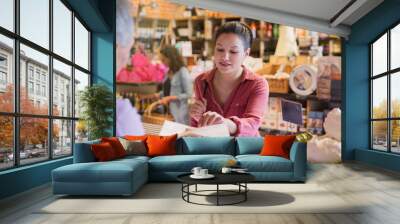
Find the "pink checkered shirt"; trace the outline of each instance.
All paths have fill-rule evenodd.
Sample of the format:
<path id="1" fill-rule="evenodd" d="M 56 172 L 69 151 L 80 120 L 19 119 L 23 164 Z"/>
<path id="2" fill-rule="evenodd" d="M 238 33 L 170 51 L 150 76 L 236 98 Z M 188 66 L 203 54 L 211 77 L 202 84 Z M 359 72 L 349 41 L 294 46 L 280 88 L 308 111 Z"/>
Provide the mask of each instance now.
<path id="1" fill-rule="evenodd" d="M 198 76 L 195 80 L 194 85 L 194 90 L 196 99 L 203 99 L 207 101 L 207 106 L 206 111 L 213 111 L 219 113 L 224 117 L 232 120 L 237 126 L 237 132 L 232 135 L 237 136 L 259 136 L 258 130 L 260 126 L 264 113 L 267 109 L 269 90 L 267 81 L 263 78 L 253 73 L 244 67 L 241 79 L 240 84 L 232 91 L 225 104 L 222 107 L 217 101 L 214 94 L 212 82 L 214 76 L 216 72 L 215 68 Z M 191 126 L 196 127 L 198 126 L 197 121 L 193 118 L 191 118 Z"/>

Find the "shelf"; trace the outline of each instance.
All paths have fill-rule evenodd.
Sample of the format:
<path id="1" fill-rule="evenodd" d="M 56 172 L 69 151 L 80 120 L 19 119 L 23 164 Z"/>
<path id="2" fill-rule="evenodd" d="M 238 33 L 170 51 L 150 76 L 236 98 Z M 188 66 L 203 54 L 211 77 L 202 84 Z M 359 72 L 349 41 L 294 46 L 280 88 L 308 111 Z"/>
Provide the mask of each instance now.
<path id="1" fill-rule="evenodd" d="M 280 93 L 271 93 L 270 91 L 269 96 L 270 97 L 279 97 L 284 98 L 288 100 L 298 100 L 303 101 L 312 100 L 324 102 L 331 103 L 341 103 L 341 100 L 329 99 L 319 99 L 316 95 L 300 96 L 296 94 L 292 93 L 286 93 L 288 94 Z"/>

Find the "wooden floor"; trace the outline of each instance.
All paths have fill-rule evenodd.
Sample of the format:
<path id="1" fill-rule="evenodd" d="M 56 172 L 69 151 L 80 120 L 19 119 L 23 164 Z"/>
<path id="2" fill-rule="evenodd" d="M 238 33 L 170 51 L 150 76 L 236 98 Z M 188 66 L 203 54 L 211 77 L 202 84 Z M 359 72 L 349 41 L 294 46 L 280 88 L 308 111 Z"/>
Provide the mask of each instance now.
<path id="1" fill-rule="evenodd" d="M 0 223 L 27 223 L 31 224 L 70 223 L 84 223 L 127 224 L 131 223 L 146 224 L 168 223 L 173 224 L 208 224 L 215 224 L 226 223 L 231 224 L 244 223 L 248 224 L 259 223 L 302 223 L 306 224 L 321 223 L 359 223 L 400 224 L 400 173 L 394 173 L 357 163 L 345 163 L 347 164 L 321 165 L 312 164 L 308 173 L 308 182 L 319 184 L 347 201 L 361 201 L 367 204 L 363 209 L 361 213 L 351 214 L 233 214 L 113 214 L 37 214 L 32 212 L 54 199 L 49 185 L 40 187 L 31 191 L 13 197 L 0 202 Z"/>

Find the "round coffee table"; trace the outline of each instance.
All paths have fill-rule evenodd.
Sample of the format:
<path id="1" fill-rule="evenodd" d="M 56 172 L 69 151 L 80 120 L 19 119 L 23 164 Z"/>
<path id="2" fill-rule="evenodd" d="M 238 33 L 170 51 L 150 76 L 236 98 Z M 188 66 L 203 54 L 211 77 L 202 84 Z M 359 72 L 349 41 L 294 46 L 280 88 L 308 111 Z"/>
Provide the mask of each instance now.
<path id="1" fill-rule="evenodd" d="M 182 189 L 181 187 L 182 195 L 182 199 L 187 202 L 190 203 L 202 205 L 217 205 L 217 206 L 238 204 L 247 200 L 247 193 L 249 190 L 246 184 L 255 180 L 255 178 L 253 175 L 246 173 L 231 173 L 225 174 L 219 173 L 213 174 L 215 177 L 211 179 L 194 179 L 190 177 L 191 173 L 188 174 L 183 174 L 178 176 L 176 179 L 182 183 Z M 197 203 L 190 200 L 190 196 L 216 197 L 216 204 L 207 204 Z M 230 197 L 233 196 L 241 196 L 239 200 L 229 203 L 220 203 L 221 197 Z M 216 185 L 216 190 L 198 190 L 196 185 Z M 238 186 L 238 190 L 228 190 L 220 189 L 220 185 L 234 185 Z M 196 186 L 194 191 L 190 191 L 190 186 L 194 186 L 192 185 Z M 204 193 L 215 192 L 215 194 L 206 194 Z"/>

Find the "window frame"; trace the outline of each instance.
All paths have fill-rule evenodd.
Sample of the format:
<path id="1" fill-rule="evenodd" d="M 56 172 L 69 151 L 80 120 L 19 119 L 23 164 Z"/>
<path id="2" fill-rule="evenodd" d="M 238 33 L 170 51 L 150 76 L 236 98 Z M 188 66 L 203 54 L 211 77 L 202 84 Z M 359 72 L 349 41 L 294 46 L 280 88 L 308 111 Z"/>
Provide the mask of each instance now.
<path id="1" fill-rule="evenodd" d="M 0 172 L 25 166 L 27 166 L 52 160 L 73 156 L 75 139 L 75 130 L 76 122 L 80 118 L 75 116 L 75 108 L 71 107 L 71 115 L 59 116 L 53 115 L 53 74 L 53 59 L 72 67 L 71 68 L 71 104 L 74 105 L 75 101 L 75 90 L 74 86 L 75 78 L 75 69 L 87 74 L 89 78 L 88 86 L 92 86 L 92 67 L 91 56 L 92 42 L 91 44 L 92 31 L 84 21 L 72 8 L 65 0 L 59 0 L 71 13 L 70 24 L 71 22 L 71 58 L 68 59 L 54 52 L 53 45 L 53 20 L 54 22 L 53 13 L 53 0 L 47 0 L 49 4 L 49 45 L 48 49 L 27 39 L 20 35 L 20 0 L 13 0 L 14 19 L 14 32 L 0 26 L 0 34 L 8 38 L 12 39 L 13 43 L 12 62 L 12 73 L 14 81 L 14 108 L 13 112 L 4 112 L 0 111 L 0 116 L 9 117 L 13 118 L 13 150 L 14 156 L 13 166 L 0 168 Z M 20 89 L 21 85 L 20 68 L 21 63 L 20 48 L 21 43 L 22 44 L 48 56 L 49 61 L 48 66 L 47 82 L 45 85 L 45 94 L 48 98 L 48 111 L 46 115 L 21 113 L 20 108 Z M 47 119 L 48 125 L 47 147 L 48 155 L 38 162 L 27 163 L 21 164 L 20 151 L 20 118 L 43 118 Z M 57 156 L 53 155 L 54 149 L 53 144 L 53 123 L 58 120 L 67 121 L 71 121 L 71 153 L 67 155 Z M 81 23 L 88 32 L 88 70 L 75 63 L 75 18 Z M 33 79 L 30 79 L 29 69 L 31 65 L 27 62 L 26 82 L 32 81 L 34 86 L 34 92 L 36 92 L 35 85 L 41 83 L 40 87 L 43 86 L 41 77 L 43 70 L 40 68 L 39 76 L 39 80 L 36 79 L 37 68 L 33 67 Z M 40 90 L 38 97 L 43 97 Z"/>
<path id="2" fill-rule="evenodd" d="M 393 24 L 368 44 L 369 50 L 369 100 L 370 98 L 369 105 L 369 133 L 369 148 L 370 150 L 382 152 L 394 154 L 400 154 L 400 152 L 393 152 L 392 149 L 392 125 L 391 125 L 393 121 L 400 121 L 400 117 L 393 117 L 392 114 L 391 83 L 392 75 L 396 75 L 396 73 L 400 72 L 400 67 L 395 68 L 391 69 L 391 30 L 396 27 L 400 25 L 400 20 Z M 386 118 L 373 118 L 373 81 L 377 79 L 382 77 L 386 77 L 387 95 L 387 113 Z M 374 75 L 373 72 L 373 44 L 386 34 L 387 36 L 387 53 L 386 51 L 387 59 L 386 71 L 382 73 Z M 373 123 L 377 121 L 387 121 L 386 127 L 387 125 L 386 151 L 381 150 L 374 148 Z"/>

